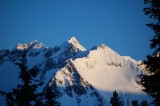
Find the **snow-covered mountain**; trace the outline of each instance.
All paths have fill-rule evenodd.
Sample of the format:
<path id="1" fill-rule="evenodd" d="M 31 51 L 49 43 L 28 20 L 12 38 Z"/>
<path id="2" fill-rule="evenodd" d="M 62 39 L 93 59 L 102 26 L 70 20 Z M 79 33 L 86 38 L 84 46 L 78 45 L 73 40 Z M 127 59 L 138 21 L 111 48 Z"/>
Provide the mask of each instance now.
<path id="1" fill-rule="evenodd" d="M 135 82 L 138 80 L 137 75 L 143 74 L 142 68 L 137 64 L 140 63 L 131 58 L 127 56 L 121 56 L 117 53 L 105 45 L 96 46 L 88 50 L 83 47 L 77 40 L 74 36 L 67 41 L 65 41 L 62 45 L 49 48 L 45 46 L 40 42 L 36 40 L 28 44 L 19 44 L 12 50 L 0 50 L 0 89 L 7 91 L 11 90 L 14 87 L 16 87 L 16 84 L 20 82 L 18 78 L 19 69 L 14 64 L 22 54 L 23 49 L 27 50 L 27 63 L 29 68 L 33 67 L 34 65 L 41 64 L 40 68 L 41 72 L 39 78 L 45 82 L 44 88 L 49 86 L 53 88 L 53 89 L 57 94 L 57 99 L 61 104 L 63 106 L 97 106 L 97 105 L 101 106 L 110 105 L 110 99 L 114 90 L 118 91 L 119 95 L 123 98 L 124 105 L 131 105 L 131 101 L 136 99 L 140 101 L 144 100 L 151 101 L 149 97 L 142 91 L 142 87 Z M 1 96 L 0 100 L 0 104 L 3 104 L 5 102 Z"/>

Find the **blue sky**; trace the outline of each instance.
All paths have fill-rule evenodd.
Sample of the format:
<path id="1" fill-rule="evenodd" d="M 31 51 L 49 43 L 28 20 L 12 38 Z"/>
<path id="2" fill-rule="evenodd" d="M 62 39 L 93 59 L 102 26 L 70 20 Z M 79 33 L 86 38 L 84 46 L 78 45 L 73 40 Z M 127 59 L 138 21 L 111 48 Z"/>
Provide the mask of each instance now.
<path id="1" fill-rule="evenodd" d="M 127 55 L 137 60 L 141 60 L 145 59 L 147 54 L 151 53 L 150 46 L 150 39 L 152 38 L 153 32 L 149 28 L 144 25 L 149 22 L 150 22 L 149 18 L 143 14 L 143 9 L 145 6 L 143 0 L 0 0 L 0 49 L 10 49 L 14 48 L 16 44 L 21 43 L 28 43 L 36 39 L 37 40 L 43 42 L 45 46 L 51 47 L 62 44 L 64 40 L 65 41 L 71 37 L 75 36 L 85 48 L 89 49 L 93 46 L 98 45 L 103 43 L 110 47 L 121 55 Z"/>

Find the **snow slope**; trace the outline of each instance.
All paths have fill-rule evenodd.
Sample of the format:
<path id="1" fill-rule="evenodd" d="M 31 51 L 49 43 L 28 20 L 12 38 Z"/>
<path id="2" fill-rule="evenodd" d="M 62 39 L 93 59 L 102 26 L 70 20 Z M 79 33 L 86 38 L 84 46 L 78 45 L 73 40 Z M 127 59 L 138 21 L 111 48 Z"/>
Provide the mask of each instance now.
<path id="1" fill-rule="evenodd" d="M 12 50 L 0 50 L 0 89 L 5 89 L 9 90 L 13 88 L 19 82 L 18 75 L 18 67 L 12 63 L 18 62 L 19 57 L 21 56 L 24 49 L 27 50 L 27 62 L 29 69 L 35 65 L 40 65 L 40 70 L 41 72 L 39 78 L 45 82 L 46 82 L 44 86 L 39 91 L 45 90 L 45 88 L 49 86 L 53 88 L 53 89 L 57 94 L 57 101 L 61 103 L 62 106 L 95 106 L 99 105 L 101 106 L 110 105 L 109 101 L 111 97 L 114 90 L 117 90 L 119 94 L 123 99 L 125 105 L 131 105 L 131 101 L 136 99 L 140 101 L 144 100 L 151 101 L 151 99 L 142 91 L 143 87 L 139 85 L 135 82 L 138 80 L 137 75 L 143 74 L 142 68 L 139 67 L 138 62 L 131 58 L 127 56 L 121 56 L 110 48 L 103 44 L 99 46 L 96 46 L 88 50 L 83 47 L 74 36 L 67 41 L 65 41 L 62 45 L 49 48 L 45 46 L 40 42 L 36 40 L 30 43 L 26 44 L 19 44 Z M 4 100 L 0 104 L 4 104 Z"/>
<path id="2" fill-rule="evenodd" d="M 138 85 L 136 82 L 137 79 L 138 81 L 137 75 L 141 74 L 143 73 L 141 69 L 133 62 L 125 59 L 105 45 L 100 45 L 102 46 L 99 46 L 93 50 L 91 50 L 87 56 L 82 58 L 78 58 L 73 61 L 73 63 L 75 67 L 83 78 L 87 81 L 94 87 L 98 90 L 100 94 L 106 98 L 109 104 L 110 97 L 112 96 L 112 92 L 115 90 L 122 94 L 122 95 L 125 100 L 128 98 L 130 99 L 130 101 L 134 100 L 135 98 L 139 100 L 139 101 L 146 100 L 150 100 L 144 92 L 142 92 L 142 86 Z M 127 94 L 129 97 L 126 96 Z M 125 103 L 127 106 L 126 102 Z"/>

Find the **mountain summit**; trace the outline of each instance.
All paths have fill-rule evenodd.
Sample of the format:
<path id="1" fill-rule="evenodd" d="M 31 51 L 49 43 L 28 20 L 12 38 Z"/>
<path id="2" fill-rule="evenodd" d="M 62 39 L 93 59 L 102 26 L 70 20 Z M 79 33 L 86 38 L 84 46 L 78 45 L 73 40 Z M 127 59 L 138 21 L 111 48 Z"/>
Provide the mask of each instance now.
<path id="1" fill-rule="evenodd" d="M 30 48 L 34 49 L 38 49 L 42 48 L 40 49 L 44 48 L 48 48 L 44 46 L 43 43 L 40 42 L 36 40 L 35 40 L 33 41 L 28 44 L 18 44 L 16 47 L 17 50 L 30 49 L 28 48 L 32 49 Z"/>
<path id="2" fill-rule="evenodd" d="M 86 50 L 78 41 L 75 37 L 73 37 L 69 39 L 68 42 L 70 43 L 81 50 L 82 51 L 86 51 Z"/>
<path id="3" fill-rule="evenodd" d="M 128 57 L 121 56 L 117 53 L 107 46 L 103 44 L 99 46 L 96 46 L 88 50 L 83 47 L 74 36 L 59 46 L 52 47 L 48 47 L 44 46 L 41 42 L 35 40 L 27 44 L 19 44 L 12 50 L 0 50 L 0 89 L 8 91 L 15 87 L 20 81 L 18 78 L 19 68 L 13 64 L 21 57 L 23 49 L 27 50 L 27 63 L 29 68 L 33 67 L 34 65 L 41 64 L 40 71 L 41 69 L 40 76 L 37 78 L 44 81 L 45 83 L 39 91 L 44 91 L 46 87 L 52 87 L 52 90 L 57 93 L 56 100 L 63 106 L 103 106 L 110 105 L 110 99 L 112 95 L 112 92 L 116 90 L 120 94 L 122 99 L 123 99 L 124 105 L 131 105 L 131 101 L 136 99 L 140 102 L 143 100 L 151 101 L 149 97 L 142 91 L 142 86 L 138 85 L 137 82 L 139 80 L 136 75 L 143 74 L 143 71 L 135 60 L 127 56 Z M 5 103 L 4 98 L 0 97 L 0 104 L 4 105 Z"/>

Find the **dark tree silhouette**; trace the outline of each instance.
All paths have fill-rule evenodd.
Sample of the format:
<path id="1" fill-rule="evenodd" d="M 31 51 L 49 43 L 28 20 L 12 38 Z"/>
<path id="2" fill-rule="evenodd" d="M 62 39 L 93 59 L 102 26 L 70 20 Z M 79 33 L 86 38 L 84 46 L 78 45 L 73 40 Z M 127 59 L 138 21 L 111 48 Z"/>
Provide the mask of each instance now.
<path id="1" fill-rule="evenodd" d="M 113 106 L 122 106 L 122 102 L 120 97 L 119 97 L 117 92 L 115 90 L 113 93 L 113 97 L 111 97 L 110 102 L 112 105 Z"/>
<path id="2" fill-rule="evenodd" d="M 148 101 L 143 100 L 145 101 L 142 101 L 140 106 L 149 106 L 147 102 Z"/>
<path id="3" fill-rule="evenodd" d="M 24 51 L 23 55 L 22 53 L 22 58 L 19 59 L 20 63 L 14 63 L 20 68 L 19 77 L 22 81 L 22 84 L 18 84 L 17 86 L 18 87 L 11 90 L 13 91 L 9 92 L 0 91 L 0 94 L 3 96 L 5 96 L 7 105 L 10 106 L 16 106 L 14 105 L 23 106 L 33 106 L 31 105 L 40 106 L 40 105 L 47 106 L 55 106 L 55 103 L 59 103 L 54 100 L 55 95 L 52 91 L 52 89 L 48 88 L 46 92 L 47 93 L 40 93 L 37 91 L 38 87 L 42 86 L 43 84 L 43 82 L 39 80 L 36 80 L 36 78 L 39 73 L 39 66 L 37 66 L 37 65 L 30 69 L 27 68 L 27 62 L 26 55 L 26 51 Z M 44 102 L 45 101 L 47 102 Z"/>
<path id="4" fill-rule="evenodd" d="M 145 4 L 147 4 L 148 7 L 144 9 L 145 14 L 149 16 L 150 18 L 154 20 L 154 23 L 147 24 L 147 26 L 151 28 L 154 32 L 154 36 L 152 40 L 151 41 L 151 48 L 154 49 L 154 53 L 152 55 L 148 55 L 146 61 L 144 61 L 144 64 L 146 64 L 146 66 L 148 73 L 147 75 L 142 75 L 138 76 L 140 77 L 139 85 L 140 84 L 144 87 L 144 91 L 150 95 L 154 99 L 153 103 L 157 106 L 160 106 L 160 0 L 144 0 Z"/>
<path id="5" fill-rule="evenodd" d="M 60 103 L 55 100 L 56 96 L 56 95 L 53 91 L 52 87 L 47 87 L 45 90 L 44 95 L 44 99 L 43 97 L 44 103 L 44 105 L 47 106 L 60 106 Z"/>
<path id="6" fill-rule="evenodd" d="M 132 102 L 132 106 L 138 106 L 138 101 L 137 100 L 133 100 Z"/>
<path id="7" fill-rule="evenodd" d="M 39 72 L 39 69 L 37 65 L 33 67 L 30 69 L 29 70 L 27 66 L 26 51 L 24 51 L 22 55 L 22 58 L 19 59 L 20 62 L 18 63 L 14 63 L 20 68 L 19 77 L 22 81 L 22 84 L 18 84 L 17 86 L 18 87 L 11 90 L 13 91 L 9 92 L 0 91 L 0 94 L 6 97 L 6 101 L 8 106 L 16 105 L 20 106 L 24 105 L 22 106 L 30 106 L 36 104 L 36 103 L 38 100 L 38 99 L 42 93 L 40 93 L 36 92 L 38 87 L 43 85 L 43 82 L 39 80 L 35 80 L 35 79 Z"/>

